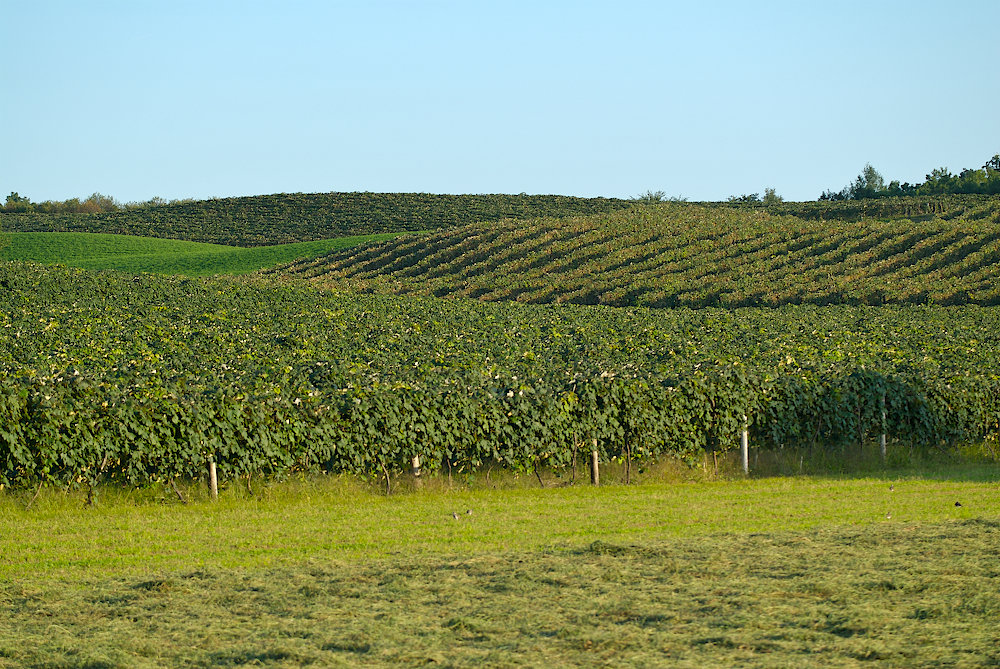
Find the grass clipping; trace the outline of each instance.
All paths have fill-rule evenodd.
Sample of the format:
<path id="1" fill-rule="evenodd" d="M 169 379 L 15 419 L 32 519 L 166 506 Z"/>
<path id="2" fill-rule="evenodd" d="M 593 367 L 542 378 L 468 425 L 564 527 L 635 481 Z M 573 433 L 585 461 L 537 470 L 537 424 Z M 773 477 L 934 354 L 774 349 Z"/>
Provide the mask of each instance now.
<path id="1" fill-rule="evenodd" d="M 595 542 L 584 548 L 467 556 L 460 558 L 399 556 L 361 563 L 326 561 L 315 557 L 293 565 L 269 568 L 195 569 L 154 578 L 109 578 L 73 584 L 16 579 L 0 584 L 4 621 L 0 628 L 0 668 L 31 665 L 64 667 L 381 665 L 514 666 L 852 666 L 865 659 L 906 666 L 992 666 L 1000 662 L 1000 522 L 968 519 L 938 523 L 891 524 L 807 531 L 685 537 L 674 541 L 631 545 Z"/>

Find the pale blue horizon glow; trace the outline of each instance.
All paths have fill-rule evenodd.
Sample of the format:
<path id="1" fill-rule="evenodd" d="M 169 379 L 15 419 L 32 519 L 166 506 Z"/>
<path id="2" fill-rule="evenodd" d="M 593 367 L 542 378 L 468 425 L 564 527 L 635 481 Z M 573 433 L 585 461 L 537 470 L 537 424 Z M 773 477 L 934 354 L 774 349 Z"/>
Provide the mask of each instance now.
<path id="1" fill-rule="evenodd" d="M 0 198 L 14 190 L 34 201 L 83 197 L 97 191 L 125 201 L 302 192 L 543 193 L 627 198 L 652 189 L 692 200 L 719 200 L 772 187 L 788 200 L 814 200 L 826 189 L 840 190 L 870 162 L 888 180 L 920 182 L 934 167 L 977 168 L 1000 150 L 999 4 L 996 0 L 950 3 L 898 0 L 825 2 L 508 2 L 371 0 L 366 2 L 162 0 L 14 1 L 5 3 L 0 52 L 0 122 L 5 131 L 0 154 Z"/>

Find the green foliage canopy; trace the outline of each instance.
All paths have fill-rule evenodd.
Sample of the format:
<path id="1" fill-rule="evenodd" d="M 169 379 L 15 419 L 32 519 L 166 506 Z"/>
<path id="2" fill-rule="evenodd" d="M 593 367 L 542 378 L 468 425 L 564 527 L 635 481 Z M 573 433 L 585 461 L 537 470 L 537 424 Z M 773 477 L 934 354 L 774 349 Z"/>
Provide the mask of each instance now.
<path id="1" fill-rule="evenodd" d="M 936 168 L 926 175 L 923 183 L 917 184 L 901 183 L 893 180 L 887 187 L 882 176 L 868 163 L 854 182 L 838 192 L 824 190 L 819 200 L 854 200 L 890 197 L 954 194 L 984 194 L 993 195 L 1000 194 L 1000 154 L 996 154 L 979 169 L 964 169 L 956 176 L 944 167 Z"/>
<path id="2" fill-rule="evenodd" d="M 704 449 L 733 448 L 746 415 L 755 443 L 835 445 L 881 431 L 927 447 L 962 439 L 996 439 L 1000 431 L 999 309 L 977 308 L 788 307 L 778 310 L 608 310 L 326 293 L 240 280 L 185 280 L 2 263 L 0 271 L 0 485 L 88 485 L 105 479 L 134 485 L 202 475 L 208 458 L 216 460 L 223 478 L 319 469 L 374 477 L 405 469 L 415 454 L 431 469 L 446 465 L 470 470 L 493 465 L 527 472 L 537 465 L 567 467 L 596 441 L 603 458 L 698 457 Z M 880 422 L 883 395 L 889 418 Z"/>

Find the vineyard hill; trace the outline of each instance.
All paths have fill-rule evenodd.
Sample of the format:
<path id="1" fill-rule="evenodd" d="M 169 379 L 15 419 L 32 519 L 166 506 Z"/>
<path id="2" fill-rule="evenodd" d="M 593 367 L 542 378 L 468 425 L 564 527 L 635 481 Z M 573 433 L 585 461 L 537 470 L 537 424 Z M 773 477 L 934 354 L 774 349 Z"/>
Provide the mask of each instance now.
<path id="1" fill-rule="evenodd" d="M 482 300 L 648 307 L 773 306 L 784 304 L 1000 304 L 1000 199 L 987 197 L 901 198 L 896 202 L 861 204 L 792 203 L 773 208 L 677 203 L 645 206 L 586 216 L 479 222 L 418 236 L 402 236 L 383 243 L 358 246 L 271 270 L 328 286 L 368 292 L 464 297 Z M 865 216 L 864 205 L 882 217 Z"/>
<path id="2" fill-rule="evenodd" d="M 634 202 L 628 200 L 547 195 L 447 195 L 416 193 L 334 193 L 320 194 L 281 194 L 193 201 L 99 213 L 48 214 L 42 213 L 0 213 L 0 228 L 6 232 L 83 232 L 155 237 L 249 247 L 323 240 L 337 237 L 444 229 L 479 221 L 492 221 L 509 218 L 559 217 L 607 212 L 634 206 Z"/>

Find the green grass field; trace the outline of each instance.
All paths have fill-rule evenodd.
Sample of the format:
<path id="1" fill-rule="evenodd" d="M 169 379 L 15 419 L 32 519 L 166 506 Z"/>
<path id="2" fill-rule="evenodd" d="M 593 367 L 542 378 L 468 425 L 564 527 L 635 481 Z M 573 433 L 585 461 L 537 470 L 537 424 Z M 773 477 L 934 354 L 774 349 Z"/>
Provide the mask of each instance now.
<path id="1" fill-rule="evenodd" d="M 33 491 L 0 495 L 0 602 L 6 610 L 0 630 L 0 667 L 315 666 L 439 665 L 444 666 L 855 666 L 874 659 L 892 666 L 993 666 L 1000 661 L 1000 571 L 1000 468 L 991 464 L 887 472 L 851 477 L 796 477 L 710 481 L 687 469 L 637 485 L 539 487 L 533 477 L 451 487 L 445 478 L 430 479 L 418 490 L 385 496 L 352 479 L 314 478 L 264 484 L 233 482 L 214 504 L 197 483 L 181 489 L 187 505 L 170 489 L 102 490 L 94 507 L 84 507 L 84 494 L 43 490 L 26 511 Z"/>
<path id="2" fill-rule="evenodd" d="M 0 259 L 30 261 L 46 264 L 60 264 L 87 269 L 109 269 L 133 272 L 203 276 L 223 274 L 245 274 L 264 268 L 351 247 L 367 242 L 388 240 L 397 235 L 389 234 L 343 237 L 327 240 L 245 248 L 222 245 L 146 237 L 90 233 L 52 232 L 25 232 L 5 234 L 8 245 L 0 250 Z"/>

